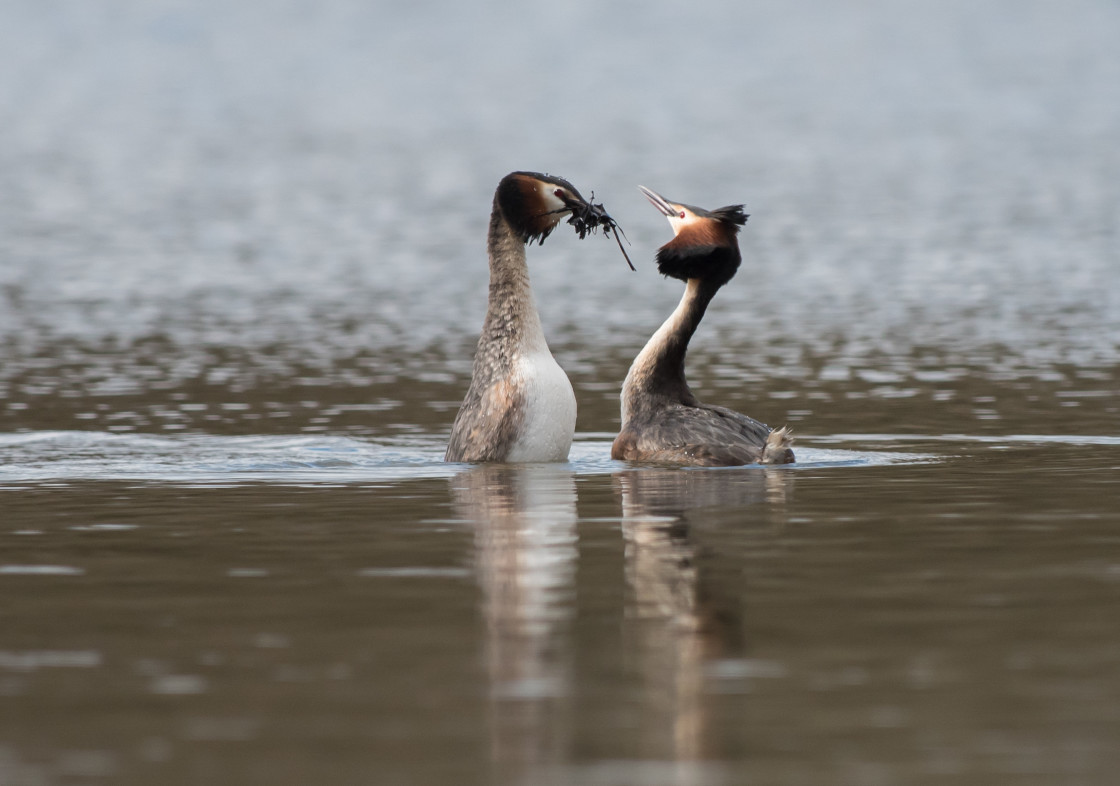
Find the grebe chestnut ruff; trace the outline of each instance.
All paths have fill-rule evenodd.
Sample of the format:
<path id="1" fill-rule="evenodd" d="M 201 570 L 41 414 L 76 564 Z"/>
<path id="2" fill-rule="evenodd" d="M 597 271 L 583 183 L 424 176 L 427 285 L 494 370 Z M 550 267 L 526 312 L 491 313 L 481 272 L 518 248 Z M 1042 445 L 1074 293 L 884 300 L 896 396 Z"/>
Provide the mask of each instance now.
<path id="1" fill-rule="evenodd" d="M 617 225 L 601 206 L 585 200 L 574 186 L 562 178 L 531 172 L 513 172 L 502 179 L 495 192 L 488 236 L 490 278 L 487 313 L 475 356 L 471 384 L 453 425 L 444 460 L 451 462 L 557 462 L 566 460 L 574 434 L 576 415 L 576 402 L 572 386 L 548 348 L 531 289 L 526 259 L 526 245 L 535 241 L 542 243 L 565 216 L 581 238 L 600 225 L 613 234 L 621 249 Z"/>
<path id="2" fill-rule="evenodd" d="M 736 236 L 747 218 L 740 204 L 709 210 L 667 200 L 641 185 L 640 191 L 668 218 L 675 237 L 657 251 L 657 260 L 660 273 L 686 282 L 685 293 L 677 308 L 645 345 L 630 367 L 621 392 L 622 427 L 612 446 L 613 459 L 705 466 L 733 466 L 753 463 L 778 464 L 794 462 L 789 429 L 771 430 L 767 425 L 729 409 L 700 403 L 689 388 L 684 376 L 684 362 L 689 342 L 715 293 L 734 276 L 742 260 Z"/>

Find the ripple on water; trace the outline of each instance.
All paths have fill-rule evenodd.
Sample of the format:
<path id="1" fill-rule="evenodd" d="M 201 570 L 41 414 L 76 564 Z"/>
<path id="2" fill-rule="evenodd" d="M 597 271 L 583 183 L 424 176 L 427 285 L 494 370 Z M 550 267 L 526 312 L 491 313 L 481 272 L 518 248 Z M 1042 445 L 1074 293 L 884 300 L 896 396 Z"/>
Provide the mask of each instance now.
<path id="1" fill-rule="evenodd" d="M 0 576 L 79 576 L 85 574 L 85 569 L 73 566 L 41 564 L 9 564 L 0 566 Z"/>
<path id="2" fill-rule="evenodd" d="M 0 651 L 0 669 L 15 671 L 33 671 L 44 668 L 96 668 L 101 666 L 103 661 L 101 653 L 95 650 L 30 650 L 28 651 Z"/>
<path id="3" fill-rule="evenodd" d="M 286 484 L 383 483 L 426 478 L 451 477 L 463 470 L 463 465 L 444 463 L 442 438 L 422 435 L 390 442 L 321 435 L 266 436 L 162 435 L 56 431 L 0 435 L 0 483 L 63 482 L 86 480 L 132 480 L 204 485 L 267 482 Z M 798 448 L 798 463 L 788 469 L 865 466 L 931 461 L 935 456 L 900 450 L 859 450 L 804 446 Z M 580 438 L 573 443 L 568 466 L 573 473 L 583 475 L 610 474 L 629 465 L 610 459 L 610 441 L 605 438 Z M 85 532 L 115 532 L 130 525 L 95 523 L 75 525 L 74 529 Z M 861 435 L 851 435 L 842 441 L 861 442 Z M 866 440 L 883 443 L 883 435 Z"/>

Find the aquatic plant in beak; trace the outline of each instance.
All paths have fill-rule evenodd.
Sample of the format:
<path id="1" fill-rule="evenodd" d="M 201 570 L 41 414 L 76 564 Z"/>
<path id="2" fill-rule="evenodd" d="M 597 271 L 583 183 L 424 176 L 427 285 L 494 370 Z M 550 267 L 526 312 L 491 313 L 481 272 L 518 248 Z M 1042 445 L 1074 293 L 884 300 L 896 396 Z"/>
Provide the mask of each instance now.
<path id="1" fill-rule="evenodd" d="M 636 270 L 622 243 L 625 233 L 614 219 L 606 212 L 603 204 L 593 202 L 595 192 L 591 192 L 591 199 L 586 202 L 574 199 L 565 199 L 565 207 L 556 212 L 569 211 L 570 215 L 567 221 L 575 230 L 580 239 L 584 239 L 587 235 L 596 231 L 600 226 L 604 228 L 604 235 L 613 235 L 619 248 L 631 270 Z"/>

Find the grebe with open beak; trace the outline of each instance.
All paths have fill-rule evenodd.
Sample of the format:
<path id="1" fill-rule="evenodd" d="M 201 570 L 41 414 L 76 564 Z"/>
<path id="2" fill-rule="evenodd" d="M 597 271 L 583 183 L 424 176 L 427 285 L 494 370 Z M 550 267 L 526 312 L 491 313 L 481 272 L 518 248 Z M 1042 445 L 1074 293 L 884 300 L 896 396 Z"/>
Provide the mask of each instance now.
<path id="1" fill-rule="evenodd" d="M 709 210 L 670 201 L 644 187 L 638 187 L 651 203 L 669 219 L 675 237 L 658 250 L 657 261 L 660 273 L 686 282 L 685 293 L 677 308 L 652 337 L 634 360 L 624 381 L 621 395 L 622 427 L 612 446 L 613 459 L 705 466 L 731 466 L 755 463 L 778 464 L 794 462 L 789 429 L 773 430 L 761 422 L 729 409 L 700 403 L 685 381 L 684 360 L 690 340 L 716 292 L 734 276 L 742 260 L 736 236 L 747 218 L 740 204 Z"/>

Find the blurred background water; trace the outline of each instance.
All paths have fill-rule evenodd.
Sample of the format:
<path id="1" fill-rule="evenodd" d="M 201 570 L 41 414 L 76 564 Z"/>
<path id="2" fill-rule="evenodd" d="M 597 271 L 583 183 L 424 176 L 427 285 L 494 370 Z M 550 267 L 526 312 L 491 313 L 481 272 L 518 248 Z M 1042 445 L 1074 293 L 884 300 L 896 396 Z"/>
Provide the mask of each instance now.
<path id="1" fill-rule="evenodd" d="M 449 382 L 435 398 L 457 404 L 486 297 L 484 238 L 493 186 L 511 168 L 560 173 L 607 204 L 628 232 L 643 268 L 631 276 L 607 242 L 557 236 L 534 256 L 532 272 L 551 342 L 585 397 L 604 383 L 579 425 L 594 432 L 612 429 L 617 382 L 640 345 L 677 300 L 677 289 L 653 274 L 652 253 L 668 230 L 633 188 L 639 181 L 678 199 L 709 205 L 744 202 L 753 217 L 742 238 L 745 266 L 698 338 L 695 372 L 761 394 L 774 379 L 824 381 L 871 372 L 896 392 L 930 387 L 927 377 L 1036 380 L 1114 368 L 1120 343 L 1120 151 L 1120 58 L 1112 51 L 1118 11 L 1111 3 L 820 4 L 580 5 L 309 3 L 4 3 L 0 185 L 1 386 L 10 408 L 8 426 L 173 428 L 205 418 L 178 407 L 71 411 L 103 395 L 202 393 L 235 403 L 251 392 L 354 388 L 348 402 L 386 405 L 371 426 L 414 424 L 423 417 L 403 403 L 411 386 Z M 1037 428 L 1047 431 L 1054 418 L 1039 411 Z"/>
<path id="2" fill-rule="evenodd" d="M 0 0 L 0 609 L 0 783 L 496 782 L 571 783 L 912 782 L 1112 782 L 1120 640 L 1101 620 L 1117 599 L 1116 453 L 1120 352 L 1120 7 L 1106 0 L 941 2 L 455 3 Z M 580 411 L 573 461 L 559 473 L 445 467 L 438 458 L 466 383 L 487 294 L 484 243 L 493 187 L 514 168 L 558 173 L 603 203 L 628 233 L 638 273 L 629 272 L 612 241 L 557 231 L 529 262 L 550 345 L 575 384 Z M 634 188 L 639 183 L 695 205 L 746 204 L 742 271 L 718 296 L 690 351 L 689 377 L 702 397 L 796 429 L 804 465 L 786 473 L 642 473 L 607 459 L 625 368 L 680 295 L 651 262 L 670 230 Z"/>

